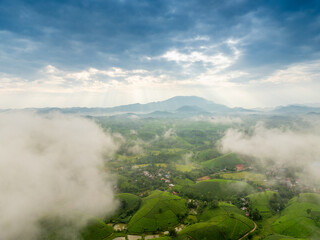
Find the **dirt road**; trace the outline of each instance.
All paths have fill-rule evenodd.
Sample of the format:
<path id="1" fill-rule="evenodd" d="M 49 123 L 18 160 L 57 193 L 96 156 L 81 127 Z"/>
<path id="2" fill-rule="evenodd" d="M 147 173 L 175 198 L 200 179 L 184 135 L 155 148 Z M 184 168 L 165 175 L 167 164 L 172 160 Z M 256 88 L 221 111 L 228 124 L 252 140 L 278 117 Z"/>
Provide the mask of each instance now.
<path id="1" fill-rule="evenodd" d="M 254 227 L 251 231 L 247 233 L 243 236 L 240 238 L 238 239 L 241 240 L 247 236 L 251 233 L 255 231 L 257 227 L 257 225 L 254 221 L 253 224 L 254 222 Z"/>

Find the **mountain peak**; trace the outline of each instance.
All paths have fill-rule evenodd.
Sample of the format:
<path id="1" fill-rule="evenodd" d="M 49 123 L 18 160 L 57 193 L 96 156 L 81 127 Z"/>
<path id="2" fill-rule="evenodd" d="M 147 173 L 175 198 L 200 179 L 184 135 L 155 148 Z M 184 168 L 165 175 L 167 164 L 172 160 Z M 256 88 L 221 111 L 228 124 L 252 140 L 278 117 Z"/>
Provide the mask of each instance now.
<path id="1" fill-rule="evenodd" d="M 171 98 L 170 98 L 164 101 L 165 102 L 173 102 L 180 101 L 197 102 L 202 102 L 209 103 L 211 102 L 201 97 L 195 96 L 176 96 Z"/>

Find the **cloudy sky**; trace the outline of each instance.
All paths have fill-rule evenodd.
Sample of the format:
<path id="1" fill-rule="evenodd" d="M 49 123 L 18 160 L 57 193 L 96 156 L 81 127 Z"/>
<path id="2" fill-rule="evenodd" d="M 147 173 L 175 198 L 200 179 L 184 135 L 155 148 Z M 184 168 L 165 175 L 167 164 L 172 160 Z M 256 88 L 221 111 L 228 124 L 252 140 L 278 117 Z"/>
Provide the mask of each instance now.
<path id="1" fill-rule="evenodd" d="M 0 108 L 44 107 L 49 106 L 65 107 L 76 106 L 101 107 L 140 102 L 157 101 L 179 95 L 195 95 L 230 106 L 255 107 L 266 107 L 299 103 L 304 104 L 320 103 L 320 0 L 265 0 L 107 0 L 45 0 L 0 0 Z"/>

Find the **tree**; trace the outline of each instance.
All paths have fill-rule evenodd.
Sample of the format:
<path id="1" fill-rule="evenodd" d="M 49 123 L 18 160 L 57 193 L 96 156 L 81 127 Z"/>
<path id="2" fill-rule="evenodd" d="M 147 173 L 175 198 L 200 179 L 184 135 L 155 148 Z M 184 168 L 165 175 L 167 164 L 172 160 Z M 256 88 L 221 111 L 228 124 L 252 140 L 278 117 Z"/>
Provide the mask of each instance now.
<path id="1" fill-rule="evenodd" d="M 311 214 L 311 209 L 308 209 L 306 210 L 307 214 Z"/>
<path id="2" fill-rule="evenodd" d="M 257 208 L 253 210 L 251 214 L 253 220 L 261 220 L 262 218 L 262 217 L 258 209 Z"/>
<path id="3" fill-rule="evenodd" d="M 120 208 L 122 209 L 126 209 L 127 207 L 127 203 L 123 198 L 121 201 L 121 204 Z"/>
<path id="4" fill-rule="evenodd" d="M 214 209 L 219 207 L 219 202 L 216 200 L 214 200 L 208 204 L 208 206 L 210 209 Z"/>
<path id="5" fill-rule="evenodd" d="M 188 208 L 195 208 L 196 206 L 193 200 L 192 200 L 188 202 Z"/>
<path id="6" fill-rule="evenodd" d="M 177 232 L 176 232 L 175 228 L 171 227 L 170 229 L 169 227 L 169 236 L 176 237 L 177 236 Z"/>

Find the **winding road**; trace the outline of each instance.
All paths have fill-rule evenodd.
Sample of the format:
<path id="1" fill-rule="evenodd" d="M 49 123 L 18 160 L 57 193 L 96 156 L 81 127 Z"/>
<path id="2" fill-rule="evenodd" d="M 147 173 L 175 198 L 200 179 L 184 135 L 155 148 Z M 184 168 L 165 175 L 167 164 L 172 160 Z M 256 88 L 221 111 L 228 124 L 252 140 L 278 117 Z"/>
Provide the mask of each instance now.
<path id="1" fill-rule="evenodd" d="M 243 236 L 240 238 L 238 239 L 241 240 L 247 236 L 251 233 L 255 231 L 257 227 L 257 225 L 253 220 L 254 226 L 254 227 L 251 231 L 247 233 Z"/>

